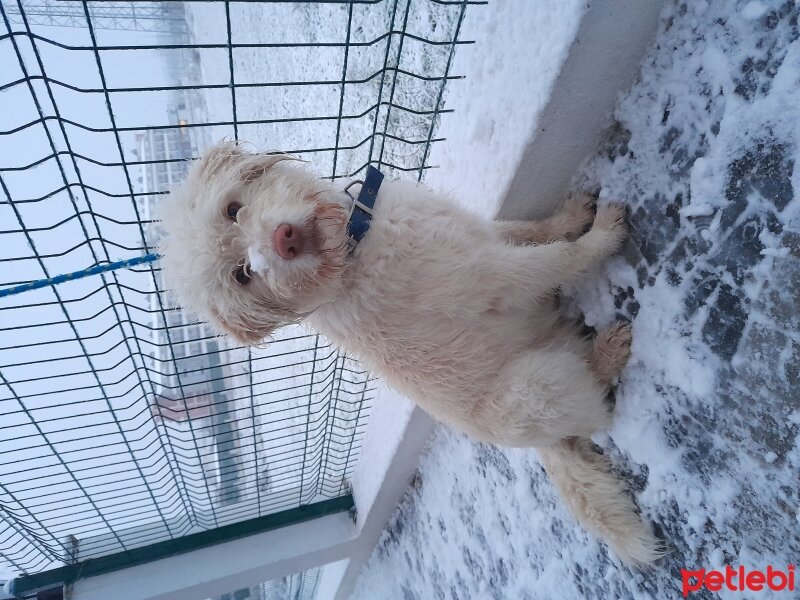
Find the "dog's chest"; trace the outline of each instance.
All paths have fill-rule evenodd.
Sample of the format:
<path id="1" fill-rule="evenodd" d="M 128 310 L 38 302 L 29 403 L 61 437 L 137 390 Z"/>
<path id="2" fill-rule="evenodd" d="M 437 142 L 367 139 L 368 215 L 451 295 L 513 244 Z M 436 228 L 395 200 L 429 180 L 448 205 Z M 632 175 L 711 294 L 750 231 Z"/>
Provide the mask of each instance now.
<path id="1" fill-rule="evenodd" d="M 391 183 L 379 199 L 371 228 L 356 251 L 352 265 L 346 274 L 344 291 L 335 302 L 320 309 L 311 324 L 340 346 L 382 371 L 422 365 L 438 368 L 457 356 L 460 363 L 469 362 L 476 349 L 487 344 L 486 316 L 492 312 L 502 285 L 493 266 L 494 252 L 499 244 L 490 224 L 423 189 L 405 184 Z"/>

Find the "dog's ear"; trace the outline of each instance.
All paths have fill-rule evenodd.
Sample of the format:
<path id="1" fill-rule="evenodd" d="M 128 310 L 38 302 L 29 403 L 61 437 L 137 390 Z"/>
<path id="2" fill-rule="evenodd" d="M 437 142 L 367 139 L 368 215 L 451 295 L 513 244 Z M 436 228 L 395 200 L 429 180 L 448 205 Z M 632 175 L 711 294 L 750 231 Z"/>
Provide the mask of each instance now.
<path id="1" fill-rule="evenodd" d="M 205 177 L 210 178 L 218 176 L 225 170 L 229 168 L 235 163 L 241 160 L 246 154 L 242 147 L 234 142 L 230 141 L 221 141 L 205 151 L 199 163 L 198 169 Z"/>
<path id="2" fill-rule="evenodd" d="M 236 178 L 245 183 L 252 182 L 265 174 L 265 172 L 280 162 L 288 160 L 304 161 L 298 157 L 282 152 L 272 152 L 256 153 L 248 152 L 244 144 L 230 141 L 221 141 L 205 151 L 197 167 L 197 171 L 201 173 L 206 180 L 211 180 L 228 177 Z"/>
<path id="3" fill-rule="evenodd" d="M 268 338 L 281 324 L 280 322 L 266 321 L 259 321 L 251 320 L 245 317 L 241 322 L 223 318 L 214 308 L 210 314 L 212 324 L 216 329 L 225 333 L 231 337 L 238 343 L 245 346 L 251 346 L 256 345 Z"/>
<path id="4" fill-rule="evenodd" d="M 239 176 L 242 182 L 249 183 L 261 177 L 271 168 L 282 161 L 293 160 L 302 161 L 298 157 L 282 152 L 267 152 L 265 153 L 249 154 L 240 161 Z"/>

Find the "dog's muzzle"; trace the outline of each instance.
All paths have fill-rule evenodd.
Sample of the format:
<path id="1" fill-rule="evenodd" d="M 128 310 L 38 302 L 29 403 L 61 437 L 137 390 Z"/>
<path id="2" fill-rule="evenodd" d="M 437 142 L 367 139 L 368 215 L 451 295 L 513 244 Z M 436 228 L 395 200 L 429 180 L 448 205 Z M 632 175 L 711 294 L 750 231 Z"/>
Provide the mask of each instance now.
<path id="1" fill-rule="evenodd" d="M 303 254 L 306 250 L 306 236 L 300 228 L 286 223 L 282 223 L 277 227 L 273 233 L 272 240 L 274 250 L 277 255 L 284 259 L 289 260 L 293 259 Z"/>

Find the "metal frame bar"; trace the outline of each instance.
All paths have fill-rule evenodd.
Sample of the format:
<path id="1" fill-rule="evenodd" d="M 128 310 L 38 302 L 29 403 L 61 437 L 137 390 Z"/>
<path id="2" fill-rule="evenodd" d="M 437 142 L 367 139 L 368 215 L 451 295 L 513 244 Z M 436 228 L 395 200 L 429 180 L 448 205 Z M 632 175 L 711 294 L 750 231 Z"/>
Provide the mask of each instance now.
<path id="1" fill-rule="evenodd" d="M 78 580 L 113 572 L 122 569 L 155 561 L 264 532 L 316 519 L 324 516 L 349 511 L 354 505 L 353 498 L 350 494 L 321 502 L 228 525 L 139 548 L 84 561 L 71 565 L 36 574 L 22 576 L 13 580 L 10 593 L 17 596 L 23 596 L 58 586 L 71 584 Z"/>

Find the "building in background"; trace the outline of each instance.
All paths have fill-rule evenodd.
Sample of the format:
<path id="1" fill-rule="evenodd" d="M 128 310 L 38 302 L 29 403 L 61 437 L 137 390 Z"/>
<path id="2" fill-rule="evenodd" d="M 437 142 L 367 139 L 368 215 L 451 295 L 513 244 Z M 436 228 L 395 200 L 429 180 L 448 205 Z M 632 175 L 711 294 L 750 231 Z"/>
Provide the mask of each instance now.
<path id="1" fill-rule="evenodd" d="M 62 27 L 87 27 L 86 11 L 90 16 L 94 29 L 129 30 L 178 34 L 185 34 L 187 29 L 183 5 L 179 2 L 106 1 L 89 4 L 59 0 L 3 0 L 6 13 L 11 23 L 24 23 L 26 19 L 30 25 L 40 25 Z M 20 3 L 24 11 L 25 19 L 20 8 Z"/>
<path id="2" fill-rule="evenodd" d="M 207 325 L 199 322 L 195 316 L 170 306 L 166 298 L 152 289 L 149 298 L 151 340 L 150 365 L 155 393 L 149 404 L 154 423 L 158 426 L 186 432 L 192 437 L 200 450 L 197 457 L 207 484 L 216 494 L 217 501 L 224 506 L 240 502 L 245 469 L 241 454 L 239 430 L 231 425 L 237 420 L 238 402 L 226 389 L 243 389 L 249 382 L 248 362 L 241 357 L 242 352 L 233 348 Z M 192 126 L 194 108 L 190 97 L 181 91 L 176 91 L 168 108 L 169 126 L 147 130 L 137 135 L 135 154 L 141 169 L 138 194 L 139 211 L 145 221 L 148 246 L 156 246 L 158 233 L 153 221 L 156 205 L 170 189 L 184 179 L 191 161 L 199 155 L 198 129 Z M 167 287 L 158 270 L 155 278 L 159 292 Z"/>

